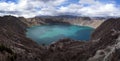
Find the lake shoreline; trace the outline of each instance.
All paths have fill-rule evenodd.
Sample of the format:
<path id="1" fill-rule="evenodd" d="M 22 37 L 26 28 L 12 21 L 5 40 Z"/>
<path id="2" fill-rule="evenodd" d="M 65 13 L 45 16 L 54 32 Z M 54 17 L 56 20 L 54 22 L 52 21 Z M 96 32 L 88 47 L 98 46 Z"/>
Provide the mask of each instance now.
<path id="1" fill-rule="evenodd" d="M 87 26 L 72 25 L 70 24 L 71 25 L 61 24 L 56 24 L 52 25 L 50 24 L 48 25 L 39 25 L 30 27 L 26 30 L 29 32 L 26 33 L 28 38 L 32 38 L 34 41 L 38 42 L 38 45 L 40 43 L 41 45 L 40 40 L 41 42 L 44 41 L 42 42 L 46 41 L 41 39 L 43 36 L 41 35 L 47 35 L 43 37 L 48 37 L 49 40 L 47 41 L 52 41 L 52 42 L 49 43 L 51 43 L 54 41 L 56 41 L 56 42 L 60 39 L 71 38 L 69 39 L 78 40 L 82 40 L 80 41 L 85 40 L 89 40 L 90 38 L 89 31 L 86 30 L 90 30 L 90 34 L 92 30 L 93 31 L 92 29 L 95 29 Z M 50 40 L 48 35 L 52 36 L 53 35 L 57 35 L 55 36 L 51 39 Z M 61 36 L 56 36 L 60 34 L 64 34 Z M 87 37 L 88 37 L 89 34 L 89 39 L 84 38 Z M 52 31 L 45 31 L 47 30 L 54 30 Z M 41 44 L 45 44 L 47 43 L 43 43 Z M 78 31 L 76 30 L 79 29 Z M 60 30 L 59 28 L 60 26 Z M 80 30 L 81 28 L 81 32 Z M 85 35 L 86 33 L 86 37 Z M 71 36 L 69 36 L 70 34 Z M 73 34 L 74 36 L 72 36 Z M 47 27 L 49 28 L 46 28 Z M 75 32 L 75 35 L 74 34 Z M 78 38 L 75 38 L 76 37 Z M 35 39 L 36 38 L 38 39 Z M 56 39 L 57 38 L 59 39 Z"/>

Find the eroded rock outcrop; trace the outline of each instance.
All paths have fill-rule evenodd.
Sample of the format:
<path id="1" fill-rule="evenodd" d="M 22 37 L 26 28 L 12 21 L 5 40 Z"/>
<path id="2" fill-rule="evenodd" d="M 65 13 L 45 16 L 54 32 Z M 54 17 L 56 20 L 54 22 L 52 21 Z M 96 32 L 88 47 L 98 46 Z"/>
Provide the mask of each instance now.
<path id="1" fill-rule="evenodd" d="M 26 23 L 30 26 L 37 25 L 50 24 L 60 23 L 65 24 L 79 25 L 82 26 L 87 26 L 91 27 L 96 28 L 102 23 L 103 23 L 105 19 L 92 19 L 89 17 L 84 17 L 70 16 L 47 16 L 43 17 L 39 17 L 29 18 L 25 18 L 27 19 L 22 22 L 28 22 Z M 23 18 L 21 17 L 19 18 L 23 20 Z"/>
<path id="2" fill-rule="evenodd" d="M 41 61 L 41 52 L 42 48 L 37 44 L 31 40 L 27 38 L 26 38 L 25 34 L 27 25 L 21 21 L 17 18 L 12 16 L 3 16 L 5 17 L 0 17 L 0 61 Z"/>
<path id="3" fill-rule="evenodd" d="M 26 38 L 25 34 L 26 30 L 25 29 L 29 26 L 34 25 L 32 24 L 37 24 L 41 23 L 42 24 L 46 24 L 50 22 L 50 23 L 52 22 L 44 19 L 40 19 L 45 21 L 42 22 L 40 21 L 37 22 L 36 20 L 40 20 L 38 18 L 32 19 L 26 19 L 22 17 L 18 18 L 11 16 L 3 16 L 5 17 L 0 17 L 0 61 L 119 61 L 120 59 L 120 23 L 120 18 L 112 18 L 107 20 L 103 23 L 95 30 L 91 36 L 91 40 L 87 42 L 88 41 L 77 41 L 69 39 L 62 39 L 57 42 L 54 43 L 48 46 L 44 46 L 44 47 L 37 44 L 33 41 L 27 38 Z M 52 19 L 53 23 L 58 23 L 55 19 Z M 59 23 L 66 23 L 68 22 L 60 22 Z"/>
<path id="4" fill-rule="evenodd" d="M 101 26 L 97 28 L 94 32 L 92 36 L 92 40 L 96 40 L 99 39 L 99 40 L 95 42 L 99 42 L 100 43 L 95 43 L 99 45 L 97 48 L 99 48 L 93 57 L 89 58 L 89 60 L 87 61 L 119 61 L 120 60 L 119 56 L 120 57 L 119 53 L 120 49 L 119 42 L 120 44 L 120 27 L 119 29 L 120 23 L 120 18 L 114 18 L 116 19 L 110 18 L 112 19 L 109 19 L 102 24 L 101 25 Z M 91 41 L 93 42 L 95 41 L 93 41 Z"/>
<path id="5" fill-rule="evenodd" d="M 120 37 L 120 28 L 119 30 L 120 22 L 120 18 L 112 19 L 113 18 L 109 19 L 106 21 L 99 27 L 94 31 L 91 37 L 91 41 L 87 42 L 83 42 L 75 41 L 68 39 L 64 39 L 57 42 L 49 46 L 48 50 L 45 53 L 44 61 L 49 61 L 47 60 L 52 61 L 119 61 L 120 53 L 119 55 L 120 49 L 119 43 Z"/>

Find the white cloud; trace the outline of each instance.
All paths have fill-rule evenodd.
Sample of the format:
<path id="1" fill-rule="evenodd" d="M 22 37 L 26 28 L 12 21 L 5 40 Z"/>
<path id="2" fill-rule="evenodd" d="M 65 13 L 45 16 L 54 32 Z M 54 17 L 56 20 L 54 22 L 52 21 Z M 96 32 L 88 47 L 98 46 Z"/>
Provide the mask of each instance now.
<path id="1" fill-rule="evenodd" d="M 61 7 L 59 11 L 59 12 L 66 13 L 70 13 L 75 15 L 88 16 L 94 17 L 97 16 L 95 17 L 99 16 L 103 16 L 101 17 L 106 16 L 119 16 L 120 18 L 120 11 L 119 13 L 120 8 L 116 7 L 114 3 L 105 3 L 107 4 L 103 3 L 99 2 L 100 1 L 90 0 L 80 0 L 79 3 L 81 4 L 70 4 L 69 6 L 65 7 Z M 87 4 L 90 6 L 83 6 Z"/>
<path id="2" fill-rule="evenodd" d="M 81 13 L 81 14 L 86 16 L 90 15 L 91 16 L 120 16 L 119 13 L 120 15 L 119 9 L 114 6 L 116 5 L 112 4 L 104 4 L 106 5 L 100 4 L 102 5 L 94 6 L 96 5 L 88 7 L 84 7 L 81 9 L 79 9 L 79 13 Z"/>
<path id="3" fill-rule="evenodd" d="M 95 0 L 80 0 L 79 3 L 82 4 L 94 4 L 95 2 Z"/>
<path id="4" fill-rule="evenodd" d="M 67 15 L 65 14 L 76 15 L 91 16 L 120 16 L 120 11 L 119 13 L 120 8 L 116 7 L 114 3 L 102 3 L 97 0 L 98 1 L 94 0 L 80 0 L 78 4 L 76 3 L 69 4 L 68 6 L 65 6 L 61 4 L 68 2 L 66 1 L 70 1 L 68 0 L 19 0 L 18 3 L 15 3 L 11 2 L 7 3 L 3 1 L 0 1 L 0 13 L 1 17 L 3 15 L 11 15 L 20 16 L 29 17 L 33 17 L 39 15 L 53 15 L 51 16 L 64 14 Z M 87 6 L 84 5 L 89 5 Z"/>
<path id="5" fill-rule="evenodd" d="M 69 6 L 65 7 L 63 6 L 58 9 L 60 10 L 56 10 L 61 14 L 69 14 L 74 15 L 78 15 L 78 10 L 82 8 L 82 5 L 76 4 L 70 4 Z"/>

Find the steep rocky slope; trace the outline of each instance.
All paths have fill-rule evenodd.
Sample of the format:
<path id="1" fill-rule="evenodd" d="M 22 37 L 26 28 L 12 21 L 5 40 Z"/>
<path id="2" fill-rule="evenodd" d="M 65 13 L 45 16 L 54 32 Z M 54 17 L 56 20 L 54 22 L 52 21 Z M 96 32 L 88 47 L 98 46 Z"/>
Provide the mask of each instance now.
<path id="1" fill-rule="evenodd" d="M 97 48 L 97 50 L 94 56 L 89 59 L 88 61 L 98 61 L 96 60 L 103 61 L 119 61 L 120 59 L 120 52 L 119 54 L 120 50 L 120 26 L 119 28 L 120 24 L 120 18 L 114 18 L 116 19 L 110 18 L 112 19 L 109 19 L 102 24 L 101 25 L 101 26 L 96 29 L 92 35 L 91 41 L 95 43 L 95 45 Z"/>
<path id="2" fill-rule="evenodd" d="M 40 58 L 42 48 L 34 42 L 31 40 L 27 38 L 26 38 L 25 34 L 25 30 L 27 26 L 27 25 L 22 22 L 17 18 L 12 16 L 3 16 L 5 17 L 0 17 L 0 61 L 38 61 L 42 60 Z"/>
<path id="3" fill-rule="evenodd" d="M 93 33 L 91 37 L 91 41 L 87 42 L 81 42 L 75 41 L 68 39 L 64 39 L 57 42 L 48 46 L 48 50 L 44 53 L 45 58 L 44 61 L 119 61 L 120 57 L 119 59 L 120 55 L 119 53 L 120 51 L 120 28 L 119 30 L 120 22 L 120 18 L 116 18 L 118 19 L 109 19 L 102 24 L 101 25 L 101 26 L 96 29 Z"/>
<path id="4" fill-rule="evenodd" d="M 25 21 L 25 18 L 21 17 L 19 17 L 22 21 L 27 22 L 27 23 L 29 26 L 36 25 L 48 24 L 61 23 L 69 24 L 78 25 L 87 26 L 91 27 L 96 28 L 102 23 L 103 23 L 105 19 L 92 19 L 88 17 L 83 17 L 69 16 L 71 17 L 67 16 L 44 16 L 46 17 L 41 17 L 27 18 Z M 23 21 L 23 19 L 24 19 L 24 20 Z"/>
<path id="5" fill-rule="evenodd" d="M 30 18 L 27 22 L 26 19 L 22 17 L 18 18 L 11 16 L 3 16 L 5 17 L 0 17 L 0 61 L 120 61 L 120 25 L 120 18 L 112 18 L 107 20 L 103 23 L 97 28 L 96 29 L 91 36 L 91 40 L 87 42 L 71 40 L 72 39 L 62 39 L 57 42 L 54 43 L 48 46 L 41 46 L 37 44 L 33 41 L 27 38 L 26 38 L 25 34 L 26 30 L 25 29 L 29 26 L 33 25 L 35 20 L 35 23 L 35 24 L 38 23 L 39 25 L 39 22 L 38 22 L 36 22 L 36 19 L 39 20 L 37 19 L 39 18 L 35 18 L 34 22 L 33 19 L 31 20 Z M 65 23 L 69 24 L 71 23 L 63 22 L 59 22 L 54 19 L 53 23 Z M 42 19 L 46 23 L 52 22 Z M 40 22 L 41 23 L 43 24 L 45 23 Z M 33 21 L 33 23 L 31 22 L 32 21 Z"/>

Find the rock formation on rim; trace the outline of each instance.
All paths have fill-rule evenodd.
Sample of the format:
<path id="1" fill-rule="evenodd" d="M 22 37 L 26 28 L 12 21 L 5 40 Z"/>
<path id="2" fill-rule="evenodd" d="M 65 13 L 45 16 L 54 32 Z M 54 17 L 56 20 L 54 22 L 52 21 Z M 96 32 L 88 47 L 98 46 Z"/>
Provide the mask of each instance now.
<path id="1" fill-rule="evenodd" d="M 29 26 L 38 25 L 49 24 L 62 23 L 76 25 L 87 26 L 91 27 L 96 28 L 102 23 L 104 22 L 105 18 L 100 19 L 102 18 L 95 19 L 97 18 L 84 17 L 80 17 L 74 16 L 63 15 L 65 16 L 43 16 L 30 18 L 26 18 L 26 19 L 22 17 L 19 17 L 22 21 L 27 23 Z"/>
<path id="2" fill-rule="evenodd" d="M 0 61 L 120 61 L 120 18 L 113 18 L 109 19 L 104 22 L 92 33 L 90 41 L 85 42 L 83 41 L 76 41 L 69 39 L 62 39 L 52 44 L 47 46 L 43 46 L 39 45 L 25 36 L 26 28 L 32 24 L 36 24 L 36 23 L 40 24 L 41 23 L 43 24 L 51 22 L 43 19 L 43 22 L 38 22 L 36 21 L 37 17 L 34 21 L 30 19 L 27 19 L 22 17 L 16 18 L 18 17 L 8 16 L 3 16 L 5 17 L 0 17 Z M 57 23 L 55 19 L 53 19 L 54 21 L 52 22 Z M 59 22 L 62 23 L 68 23 L 66 22 Z"/>
<path id="3" fill-rule="evenodd" d="M 107 20 L 96 29 L 91 36 L 91 40 L 88 42 L 83 42 L 75 41 L 68 39 L 61 40 L 55 43 L 50 45 L 48 48 L 47 52 L 45 52 L 45 56 L 46 55 L 44 58 L 46 59 L 43 61 L 119 61 L 120 57 L 119 59 L 120 55 L 119 53 L 120 51 L 120 26 L 119 28 L 120 24 L 120 18 L 116 18 L 114 19 L 112 18 Z"/>
<path id="4" fill-rule="evenodd" d="M 39 58 L 41 54 L 42 47 L 38 45 L 33 41 L 27 38 L 26 39 L 25 32 L 27 30 L 25 30 L 27 27 L 27 25 L 19 20 L 18 18 L 11 16 L 3 16 L 5 17 L 0 17 L 0 61 L 32 61 L 37 60 L 35 61 L 40 61 L 41 59 Z"/>

